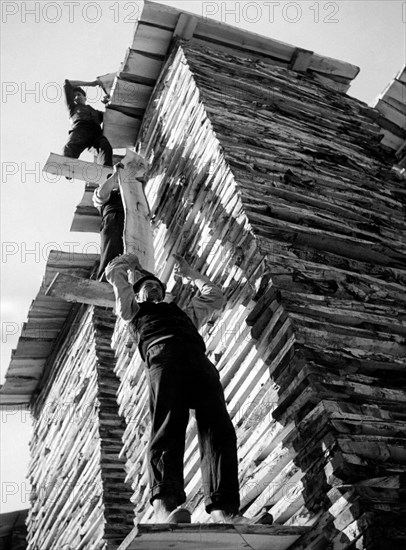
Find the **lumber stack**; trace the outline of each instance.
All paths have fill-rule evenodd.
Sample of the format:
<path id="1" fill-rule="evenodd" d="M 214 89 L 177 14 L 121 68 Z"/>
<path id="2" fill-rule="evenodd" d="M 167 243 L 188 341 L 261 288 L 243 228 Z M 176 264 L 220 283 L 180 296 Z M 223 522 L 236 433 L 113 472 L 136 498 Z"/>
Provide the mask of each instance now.
<path id="1" fill-rule="evenodd" d="M 29 476 L 32 488 L 31 503 L 28 519 L 28 549 L 52 549 L 70 547 L 77 549 L 90 549 L 109 548 L 119 543 L 131 529 L 133 516 L 128 491 L 124 484 L 124 467 L 118 456 L 121 447 L 122 423 L 118 415 L 115 395 L 118 383 L 112 370 L 114 355 L 110 347 L 110 339 L 115 320 L 111 312 L 100 308 L 88 308 L 82 307 L 71 324 L 71 328 L 53 360 L 53 369 L 33 403 L 34 431 L 30 445 L 31 457 Z"/>
<path id="2" fill-rule="evenodd" d="M 225 310 L 207 325 L 204 334 L 210 356 L 219 369 L 239 442 L 242 508 L 249 517 L 266 505 L 280 525 L 314 526 L 301 547 L 316 549 L 331 543 L 338 548 L 356 547 L 377 548 L 388 538 L 395 547 L 405 534 L 389 526 L 400 524 L 404 511 L 405 435 L 405 321 L 406 241 L 404 232 L 405 186 L 391 169 L 394 159 L 380 143 L 380 129 L 371 119 L 371 109 L 354 98 L 324 88 L 316 79 L 226 52 L 214 51 L 194 39 L 173 48 L 155 88 L 140 131 L 143 154 L 152 164 L 147 192 L 155 223 L 156 270 L 183 305 L 194 290 L 172 283 L 172 253 L 179 253 L 223 288 L 228 301 Z M 128 479 L 132 483 L 138 516 L 143 522 L 150 519 L 144 449 L 148 434 L 147 391 L 139 354 L 130 347 L 125 329 L 116 330 L 117 372 L 121 380 L 119 395 L 120 410 L 127 420 L 124 442 Z M 195 522 L 208 519 L 203 508 L 196 437 L 193 418 L 188 429 L 185 460 L 186 490 Z"/>

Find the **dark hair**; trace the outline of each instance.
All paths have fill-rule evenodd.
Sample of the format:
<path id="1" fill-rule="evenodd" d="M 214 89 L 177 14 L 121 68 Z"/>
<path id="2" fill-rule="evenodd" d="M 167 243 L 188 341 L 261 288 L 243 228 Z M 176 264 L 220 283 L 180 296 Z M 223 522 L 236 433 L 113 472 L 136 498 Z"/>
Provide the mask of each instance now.
<path id="1" fill-rule="evenodd" d="M 74 94 L 78 93 L 82 94 L 85 98 L 87 97 L 86 94 L 87 93 L 83 90 L 84 89 L 78 86 L 74 86 L 76 87 L 73 87 L 73 92 Z"/>
<path id="2" fill-rule="evenodd" d="M 151 274 L 147 274 L 138 280 L 133 284 L 133 289 L 136 294 L 138 293 L 143 283 L 148 280 L 152 280 L 158 282 L 161 286 L 162 292 L 163 290 L 163 294 L 165 297 L 166 289 L 166 285 L 155 276 L 155 275 Z"/>

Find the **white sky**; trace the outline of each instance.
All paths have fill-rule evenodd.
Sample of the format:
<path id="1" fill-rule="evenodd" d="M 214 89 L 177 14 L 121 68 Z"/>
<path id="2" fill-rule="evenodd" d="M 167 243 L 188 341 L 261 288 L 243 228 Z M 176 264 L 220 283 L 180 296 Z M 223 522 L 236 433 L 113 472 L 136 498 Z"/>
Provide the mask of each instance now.
<path id="1" fill-rule="evenodd" d="M 89 80 L 117 70 L 131 41 L 136 16 L 140 11 L 140 2 L 100 0 L 96 2 L 81 1 L 79 6 L 76 2 L 26 2 L 2 1 L 1 46 L 2 114 L 1 133 L 1 230 L 2 252 L 1 275 L 1 317 L 2 338 L 1 375 L 2 381 L 31 303 L 39 289 L 48 253 L 50 249 L 82 251 L 90 243 L 100 243 L 97 234 L 69 233 L 74 210 L 83 193 L 83 183 L 60 180 L 54 183 L 44 180 L 41 169 L 51 151 L 60 153 L 66 140 L 69 127 L 68 117 L 62 96 L 62 86 L 65 78 Z M 368 103 L 373 101 L 405 63 L 406 39 L 406 2 L 402 0 L 339 0 L 335 2 L 302 0 L 295 2 L 281 0 L 273 2 L 247 1 L 233 2 L 169 1 L 164 3 L 188 11 L 213 17 L 226 23 L 359 66 L 361 70 L 350 90 L 350 94 Z M 0 433 L 2 440 L 1 473 L 2 481 L 1 512 L 28 507 L 28 486 L 24 478 L 27 468 L 30 423 L 26 413 L 3 413 L 0 422 Z M 96 88 L 89 88 L 89 98 L 94 98 Z M 95 98 L 93 107 L 102 108 Z"/>

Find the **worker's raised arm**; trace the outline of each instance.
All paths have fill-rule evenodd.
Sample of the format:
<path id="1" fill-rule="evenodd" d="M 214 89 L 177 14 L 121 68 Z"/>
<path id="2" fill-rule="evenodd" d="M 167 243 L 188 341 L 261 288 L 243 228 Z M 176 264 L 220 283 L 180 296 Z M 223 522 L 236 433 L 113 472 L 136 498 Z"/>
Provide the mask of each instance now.
<path id="1" fill-rule="evenodd" d="M 222 308 L 225 302 L 224 296 L 221 290 L 218 286 L 211 282 L 209 278 L 195 270 L 179 255 L 174 255 L 177 262 L 175 269 L 175 276 L 181 276 L 189 279 L 195 284 L 199 291 L 197 295 L 192 298 L 187 306 L 184 310 L 192 320 L 198 329 L 202 327 L 208 320 L 213 312 Z"/>
<path id="2" fill-rule="evenodd" d="M 75 106 L 74 97 L 74 88 L 70 80 L 65 80 L 64 87 L 64 91 L 66 104 L 70 114 L 70 116 L 72 116 L 74 111 Z"/>
<path id="3" fill-rule="evenodd" d="M 107 266 L 105 272 L 106 278 L 113 287 L 116 301 L 116 314 L 125 321 L 130 322 L 139 311 L 139 306 L 136 300 L 132 285 L 128 279 L 128 271 L 140 266 L 138 259 L 135 255 L 128 254 L 119 256 L 112 260 Z"/>
<path id="4" fill-rule="evenodd" d="M 64 86 L 65 100 L 68 108 L 71 115 L 72 116 L 75 105 L 74 99 L 75 93 L 75 88 L 83 86 L 93 87 L 100 86 L 108 97 L 107 91 L 106 91 L 102 81 L 100 79 L 96 79 L 92 81 L 74 80 L 65 79 Z"/>
<path id="5" fill-rule="evenodd" d="M 104 87 L 99 79 L 96 79 L 92 81 L 72 80 L 70 80 L 66 79 L 65 82 L 69 82 L 70 83 L 72 87 L 79 86 L 87 86 L 91 87 L 98 86 Z"/>
<path id="6" fill-rule="evenodd" d="M 118 175 L 119 169 L 123 168 L 123 165 L 120 163 L 116 163 L 113 168 L 114 173 L 95 189 L 92 200 L 95 207 L 100 208 L 109 200 L 112 189 L 118 189 L 119 184 L 118 181 Z"/>

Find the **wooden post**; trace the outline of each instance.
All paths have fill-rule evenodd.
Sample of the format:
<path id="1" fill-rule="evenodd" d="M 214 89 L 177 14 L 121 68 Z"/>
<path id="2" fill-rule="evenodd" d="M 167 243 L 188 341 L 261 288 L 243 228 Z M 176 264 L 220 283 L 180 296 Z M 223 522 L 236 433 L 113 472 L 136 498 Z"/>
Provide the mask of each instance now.
<path id="1" fill-rule="evenodd" d="M 119 185 L 125 212 L 124 243 L 124 252 L 136 254 L 144 268 L 150 271 L 154 271 L 154 254 L 152 229 L 150 223 L 150 216 L 148 203 L 144 191 L 142 182 L 135 178 L 140 164 L 146 165 L 144 158 L 132 151 L 127 149 L 126 154 L 122 161 L 125 168 L 119 171 Z"/>

